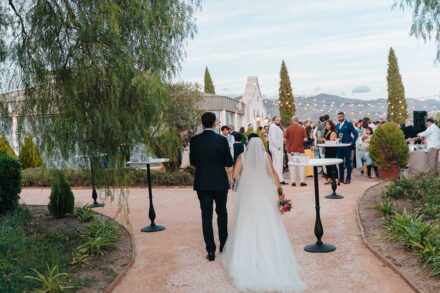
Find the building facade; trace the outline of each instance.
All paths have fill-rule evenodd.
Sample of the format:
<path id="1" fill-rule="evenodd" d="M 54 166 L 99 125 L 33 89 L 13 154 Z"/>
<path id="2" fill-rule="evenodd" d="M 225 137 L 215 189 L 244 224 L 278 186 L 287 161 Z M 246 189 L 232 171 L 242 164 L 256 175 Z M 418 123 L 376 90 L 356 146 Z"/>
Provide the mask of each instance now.
<path id="1" fill-rule="evenodd" d="M 245 104 L 241 102 L 226 96 L 217 95 L 209 94 L 204 94 L 204 98 L 201 104 L 200 103 L 200 108 L 206 111 L 212 112 L 216 115 L 218 124 L 215 127 L 219 128 L 223 125 L 232 125 L 237 129 L 244 125 Z"/>

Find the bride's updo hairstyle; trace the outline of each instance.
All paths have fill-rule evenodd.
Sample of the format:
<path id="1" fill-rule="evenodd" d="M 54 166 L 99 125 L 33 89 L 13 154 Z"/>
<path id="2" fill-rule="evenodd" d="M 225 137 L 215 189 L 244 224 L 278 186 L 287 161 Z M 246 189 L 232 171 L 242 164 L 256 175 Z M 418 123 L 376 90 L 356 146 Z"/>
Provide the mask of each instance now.
<path id="1" fill-rule="evenodd" d="M 258 134 L 254 133 L 250 133 L 248 136 L 248 142 L 253 138 L 259 138 Z"/>

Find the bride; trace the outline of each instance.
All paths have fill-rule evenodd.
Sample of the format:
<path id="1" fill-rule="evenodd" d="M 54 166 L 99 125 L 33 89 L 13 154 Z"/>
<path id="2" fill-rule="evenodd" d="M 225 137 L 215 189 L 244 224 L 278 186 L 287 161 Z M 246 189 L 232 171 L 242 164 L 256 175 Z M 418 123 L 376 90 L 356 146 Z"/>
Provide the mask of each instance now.
<path id="1" fill-rule="evenodd" d="M 236 288 L 240 291 L 256 291 L 283 292 L 300 291 L 306 287 L 299 277 L 299 266 L 296 260 L 285 228 L 282 222 L 278 207 L 277 188 L 280 199 L 284 198 L 278 178 L 267 153 L 260 138 L 254 136 L 249 142 L 246 152 L 238 158 L 232 175 L 236 181 L 237 191 L 235 214 L 235 221 L 232 232 L 227 240 L 223 252 L 222 262 L 231 277 Z"/>

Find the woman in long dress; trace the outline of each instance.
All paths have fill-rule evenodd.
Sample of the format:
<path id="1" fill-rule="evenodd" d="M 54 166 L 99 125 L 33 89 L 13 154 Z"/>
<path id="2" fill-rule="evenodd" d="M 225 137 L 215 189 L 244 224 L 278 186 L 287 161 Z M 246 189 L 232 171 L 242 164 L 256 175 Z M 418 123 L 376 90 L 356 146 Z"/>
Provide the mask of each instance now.
<path id="1" fill-rule="evenodd" d="M 277 187 L 282 200 L 284 196 L 278 178 L 268 155 L 260 138 L 254 137 L 249 142 L 246 152 L 239 157 L 235 166 L 233 176 L 236 180 L 237 192 L 235 215 L 235 222 L 231 233 L 224 247 L 222 261 L 230 276 L 236 288 L 240 291 L 289 292 L 300 291 L 306 287 L 299 277 L 299 266 L 296 260 L 285 228 L 282 222 L 278 206 Z"/>

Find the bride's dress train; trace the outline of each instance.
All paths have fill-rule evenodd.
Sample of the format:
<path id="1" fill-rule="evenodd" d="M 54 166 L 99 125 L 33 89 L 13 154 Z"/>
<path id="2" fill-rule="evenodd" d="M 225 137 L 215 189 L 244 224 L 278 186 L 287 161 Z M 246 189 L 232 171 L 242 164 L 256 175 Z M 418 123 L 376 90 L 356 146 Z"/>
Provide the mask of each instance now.
<path id="1" fill-rule="evenodd" d="M 230 276 L 236 288 L 240 291 L 286 292 L 299 291 L 306 287 L 299 277 L 299 266 L 295 258 L 288 235 L 279 213 L 276 188 L 269 170 L 267 155 L 260 139 L 253 138 L 250 142 L 243 163 L 242 173 L 240 178 L 236 195 L 235 221 L 232 231 L 229 236 L 223 251 L 222 261 Z"/>

